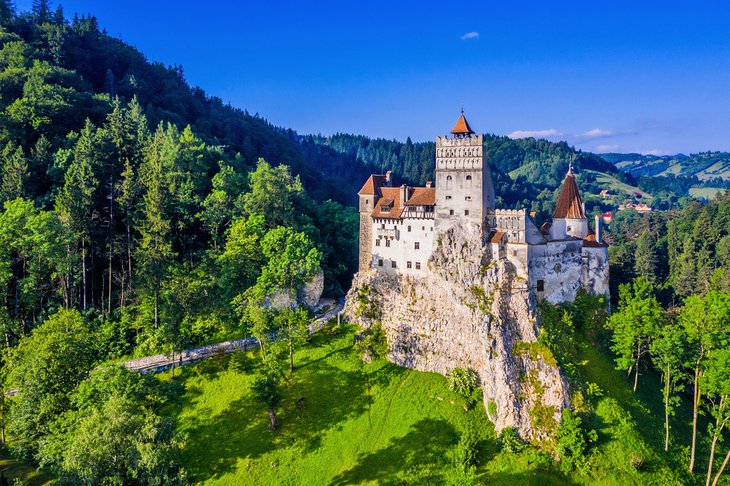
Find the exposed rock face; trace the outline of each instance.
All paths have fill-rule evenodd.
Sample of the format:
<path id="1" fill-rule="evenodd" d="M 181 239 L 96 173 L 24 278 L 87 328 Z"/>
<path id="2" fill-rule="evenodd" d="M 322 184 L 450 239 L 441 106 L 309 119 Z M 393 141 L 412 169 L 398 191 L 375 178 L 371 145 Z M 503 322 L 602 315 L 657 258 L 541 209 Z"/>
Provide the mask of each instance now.
<path id="1" fill-rule="evenodd" d="M 541 441 L 555 431 L 563 407 L 568 405 L 568 387 L 551 354 L 537 344 L 538 328 L 535 300 L 524 280 L 515 276 L 514 267 L 507 259 L 492 261 L 489 248 L 483 248 L 478 228 L 470 226 L 453 228 L 442 234 L 428 263 L 429 273 L 424 278 L 387 275 L 370 270 L 357 274 L 346 300 L 345 311 L 350 320 L 364 327 L 380 322 L 386 332 L 390 349 L 389 358 L 395 363 L 409 368 L 446 374 L 455 367 L 472 368 L 478 372 L 483 390 L 485 407 L 497 430 L 515 426 L 523 437 Z"/>
<path id="2" fill-rule="evenodd" d="M 292 297 L 290 292 L 279 289 L 275 290 L 267 299 L 264 306 L 278 309 L 292 307 L 296 308 L 302 306 L 313 308 L 318 304 L 322 295 L 324 287 L 324 275 L 321 267 L 308 283 L 298 291 L 295 302 L 292 302 Z"/>

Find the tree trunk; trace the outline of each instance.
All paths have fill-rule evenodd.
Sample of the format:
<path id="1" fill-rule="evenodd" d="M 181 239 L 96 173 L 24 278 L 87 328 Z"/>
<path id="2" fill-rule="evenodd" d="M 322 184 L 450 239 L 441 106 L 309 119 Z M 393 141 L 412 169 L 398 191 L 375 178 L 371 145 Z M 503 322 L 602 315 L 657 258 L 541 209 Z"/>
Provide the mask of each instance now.
<path id="1" fill-rule="evenodd" d="M 668 364 L 667 367 L 666 374 L 665 381 L 666 379 L 665 390 L 665 451 L 668 451 L 670 430 L 669 429 L 669 396 L 670 388 L 671 372 L 670 367 Z"/>
<path id="2" fill-rule="evenodd" d="M 689 468 L 689 472 L 692 473 L 693 471 L 696 455 L 696 441 L 698 417 L 699 397 L 700 393 L 699 386 L 699 358 L 695 368 L 694 380 L 693 401 L 693 421 L 692 430 L 691 453 Z"/>
<path id="3" fill-rule="evenodd" d="M 86 255 L 85 238 L 82 238 L 82 269 L 83 301 L 83 310 L 87 310 L 87 294 L 86 271 Z"/>
<path id="4" fill-rule="evenodd" d="M 111 314 L 112 283 L 112 269 L 113 247 L 113 200 L 114 194 L 113 187 L 113 180 L 110 175 L 110 193 L 109 216 L 109 258 L 108 273 L 109 271 L 108 284 L 107 309 L 107 314 Z"/>
<path id="5" fill-rule="evenodd" d="M 717 486 L 717 485 L 719 478 L 724 471 L 725 467 L 726 467 L 730 459 L 730 451 L 729 449 L 726 455 L 724 460 L 713 481 L 712 486 Z"/>
<path id="6" fill-rule="evenodd" d="M 277 419 L 275 410 L 273 407 L 269 407 L 268 411 L 270 420 L 270 430 L 272 431 L 276 430 L 277 426 Z"/>
<path id="7" fill-rule="evenodd" d="M 174 379 L 175 375 L 175 354 L 173 350 L 172 355 L 172 364 L 171 375 L 171 379 Z"/>
<path id="8" fill-rule="evenodd" d="M 712 476 L 712 472 L 714 464 L 714 459 L 716 448 L 717 443 L 722 434 L 725 424 L 725 420 L 721 423 L 718 417 L 716 420 L 715 428 L 713 434 L 708 465 L 707 475 L 706 480 L 706 486 L 709 486 Z M 724 407 L 724 397 L 721 397 L 719 406 L 721 412 Z"/>
<path id="9" fill-rule="evenodd" d="M 159 286 L 159 282 L 160 281 L 156 280 L 154 290 L 154 328 L 158 330 L 159 320 Z"/>
<path id="10" fill-rule="evenodd" d="M 290 334 L 289 341 L 289 351 L 290 371 L 290 375 L 294 374 L 293 373 L 294 368 L 293 353 L 293 339 L 291 335 Z"/>
<path id="11" fill-rule="evenodd" d="M 640 341 L 637 347 L 637 355 L 635 365 L 635 375 L 633 391 L 636 393 L 638 385 L 639 369 L 639 362 L 641 354 L 641 345 Z"/>

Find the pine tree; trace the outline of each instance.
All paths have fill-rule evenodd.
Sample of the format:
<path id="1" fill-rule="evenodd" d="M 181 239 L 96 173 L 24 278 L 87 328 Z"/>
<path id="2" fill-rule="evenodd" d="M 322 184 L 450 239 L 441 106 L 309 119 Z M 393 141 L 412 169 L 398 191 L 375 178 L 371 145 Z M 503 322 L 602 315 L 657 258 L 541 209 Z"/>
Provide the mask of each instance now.
<path id="1" fill-rule="evenodd" d="M 33 0 L 32 12 L 35 18 L 37 24 L 42 24 L 50 21 L 51 17 L 51 2 L 48 0 Z"/>
<path id="2" fill-rule="evenodd" d="M 28 177 L 28 170 L 27 161 L 20 146 L 16 147 L 10 141 L 3 151 L 2 156 L 3 162 L 2 181 L 0 185 L 0 196 L 3 201 L 9 201 L 17 198 L 24 197 L 26 193 L 25 188 Z"/>
<path id="3" fill-rule="evenodd" d="M 83 310 L 87 308 L 88 303 L 87 299 L 86 270 L 87 244 L 89 240 L 93 206 L 93 198 L 97 184 L 92 164 L 94 158 L 93 149 L 93 142 L 94 128 L 92 123 L 88 120 L 76 145 L 74 153 L 74 159 L 65 174 L 65 183 L 56 200 L 56 209 L 62 221 L 71 231 L 81 247 L 82 274 L 83 289 L 82 294 Z"/>
<path id="4" fill-rule="evenodd" d="M 159 312 L 160 290 L 161 283 L 166 273 L 168 263 L 174 256 L 172 245 L 170 241 L 171 223 L 168 214 L 169 194 L 165 184 L 164 159 L 171 148 L 162 124 L 160 124 L 146 151 L 146 155 L 140 170 L 140 180 L 144 191 L 140 229 L 141 239 L 137 252 L 141 267 L 141 272 L 147 280 L 151 280 L 154 297 L 154 326 L 156 330 L 159 326 Z"/>
<path id="5" fill-rule="evenodd" d="M 644 278 L 653 285 L 657 283 L 658 260 L 656 248 L 656 241 L 647 228 L 636 241 L 635 262 L 634 266 L 636 275 Z"/>

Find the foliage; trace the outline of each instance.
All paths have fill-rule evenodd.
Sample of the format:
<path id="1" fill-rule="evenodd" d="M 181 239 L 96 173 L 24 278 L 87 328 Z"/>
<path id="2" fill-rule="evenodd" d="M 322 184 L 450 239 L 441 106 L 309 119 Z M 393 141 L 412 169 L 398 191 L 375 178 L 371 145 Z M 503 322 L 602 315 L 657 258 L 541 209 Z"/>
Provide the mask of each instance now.
<path id="1" fill-rule="evenodd" d="M 597 440 L 597 434 L 595 430 L 586 431 L 579 416 L 575 415 L 569 408 L 564 408 L 562 414 L 562 419 L 557 433 L 556 449 L 559 456 L 562 470 L 567 472 L 578 469 L 585 473 L 587 472 L 588 458 L 587 452 L 589 445 Z"/>
<path id="2" fill-rule="evenodd" d="M 475 370 L 468 368 L 464 368 L 456 367 L 451 370 L 448 375 L 449 381 L 449 388 L 459 394 L 467 398 L 471 397 L 477 388 L 478 382 L 478 376 Z"/>
<path id="3" fill-rule="evenodd" d="M 8 364 L 10 371 L 8 378 L 9 384 L 18 388 L 19 394 L 16 402 L 12 407 L 8 422 L 8 429 L 14 438 L 14 449 L 23 456 L 28 457 L 36 452 L 42 439 L 51 431 L 52 424 L 57 417 L 72 408 L 72 393 L 78 384 L 86 378 L 96 359 L 93 336 L 78 311 L 61 309 L 35 330 L 32 335 L 20 341 L 19 345 L 11 351 Z"/>
<path id="4" fill-rule="evenodd" d="M 479 449 L 479 441 L 476 433 L 472 428 L 468 428 L 461 434 L 454 453 L 454 461 L 456 466 L 460 468 L 465 472 L 473 472 L 478 463 Z"/>
<path id="5" fill-rule="evenodd" d="M 387 337 L 381 325 L 377 323 L 362 331 L 359 335 L 359 339 L 356 343 L 356 348 L 361 355 L 366 359 L 381 358 L 386 356 L 389 350 L 388 346 Z"/>
<path id="6" fill-rule="evenodd" d="M 504 452 L 511 454 L 519 453 L 521 451 L 525 448 L 525 444 L 520 437 L 517 431 L 514 427 L 505 427 L 499 434 L 497 438 L 497 446 Z"/>

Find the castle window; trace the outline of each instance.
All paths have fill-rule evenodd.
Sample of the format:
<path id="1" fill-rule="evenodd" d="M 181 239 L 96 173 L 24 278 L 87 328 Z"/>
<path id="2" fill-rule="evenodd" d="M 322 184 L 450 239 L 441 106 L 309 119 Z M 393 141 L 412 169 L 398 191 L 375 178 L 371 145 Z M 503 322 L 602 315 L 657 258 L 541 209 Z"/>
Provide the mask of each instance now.
<path id="1" fill-rule="evenodd" d="M 517 256 L 517 251 L 515 250 L 512 251 L 513 256 Z"/>
<path id="2" fill-rule="evenodd" d="M 472 197 L 471 199 L 471 196 L 466 196 L 465 199 L 467 201 L 471 201 Z"/>
<path id="3" fill-rule="evenodd" d="M 410 224 L 407 228 L 407 231 L 410 232 L 411 232 L 411 228 Z"/>
<path id="4" fill-rule="evenodd" d="M 446 200 L 450 200 L 452 197 L 449 195 L 447 195 L 446 198 Z"/>
<path id="5" fill-rule="evenodd" d="M 449 213 L 450 215 L 454 215 L 454 211 L 452 208 Z"/>
<path id="6" fill-rule="evenodd" d="M 544 290 L 544 280 L 538 280 L 537 283 L 537 291 L 539 292 L 543 292 Z"/>
<path id="7" fill-rule="evenodd" d="M 387 225 L 383 224 L 381 226 L 382 229 L 385 229 L 385 226 Z"/>
<path id="8" fill-rule="evenodd" d="M 468 181 L 472 180 L 472 176 L 471 175 L 467 175 L 466 178 L 466 180 L 470 180 Z"/>
<path id="9" fill-rule="evenodd" d="M 415 264 L 415 268 L 418 270 L 422 269 L 421 268 L 421 266 L 420 262 L 416 262 Z"/>
<path id="10" fill-rule="evenodd" d="M 412 268 L 412 263 L 411 261 L 407 261 L 407 268 L 410 269 Z"/>
<path id="11" fill-rule="evenodd" d="M 380 242 L 381 240 L 379 237 L 377 240 L 376 238 L 375 244 L 376 246 L 380 246 Z"/>
<path id="12" fill-rule="evenodd" d="M 396 268 L 396 263 L 395 261 L 391 261 L 391 266 L 392 268 Z"/>
<path id="13" fill-rule="evenodd" d="M 465 216 L 469 216 L 469 210 L 465 210 L 464 212 Z"/>
<path id="14" fill-rule="evenodd" d="M 390 247 L 390 239 L 385 238 L 387 239 L 385 240 L 386 244 L 386 247 Z"/>
<path id="15" fill-rule="evenodd" d="M 422 231 L 425 231 L 425 226 L 422 226 Z"/>
<path id="16" fill-rule="evenodd" d="M 378 261 L 378 266 L 382 267 L 383 265 L 383 261 L 384 260 L 380 259 Z"/>
<path id="17" fill-rule="evenodd" d="M 420 242 L 415 242 L 414 247 L 414 249 L 418 250 L 419 248 L 420 250 Z"/>

